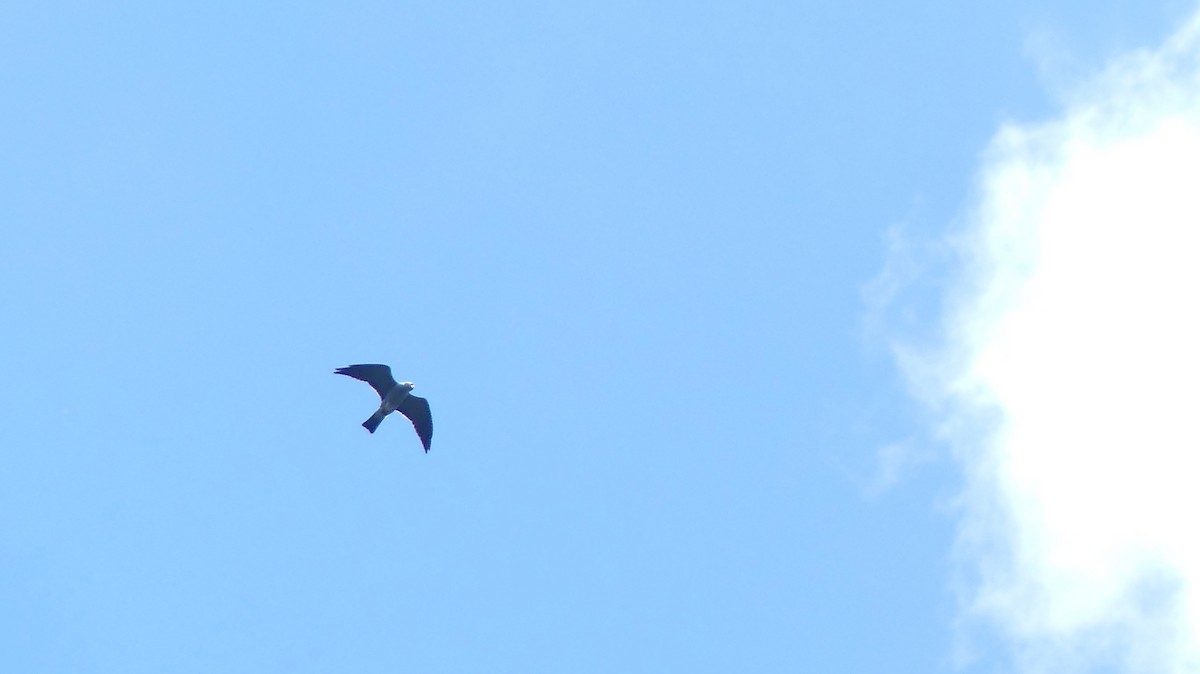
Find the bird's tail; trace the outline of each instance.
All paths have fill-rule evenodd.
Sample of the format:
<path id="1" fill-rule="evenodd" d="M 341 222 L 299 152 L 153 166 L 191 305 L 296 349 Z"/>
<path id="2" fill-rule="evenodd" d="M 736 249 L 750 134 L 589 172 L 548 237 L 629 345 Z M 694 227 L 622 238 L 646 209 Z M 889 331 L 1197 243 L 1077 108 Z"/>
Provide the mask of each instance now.
<path id="1" fill-rule="evenodd" d="M 362 426 L 367 429 L 370 433 L 374 433 L 386 414 L 381 410 L 374 413 L 370 418 L 363 422 Z"/>

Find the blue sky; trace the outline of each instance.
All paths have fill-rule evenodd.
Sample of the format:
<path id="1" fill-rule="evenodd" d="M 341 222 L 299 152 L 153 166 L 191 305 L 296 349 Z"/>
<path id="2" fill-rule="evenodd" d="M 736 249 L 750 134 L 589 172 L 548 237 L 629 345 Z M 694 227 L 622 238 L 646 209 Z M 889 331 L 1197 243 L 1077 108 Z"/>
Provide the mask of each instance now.
<path id="1" fill-rule="evenodd" d="M 979 608 L 979 597 L 1011 590 L 961 551 L 977 514 L 970 462 L 912 361 L 894 358 L 898 343 L 931 339 L 956 295 L 945 286 L 979 259 L 928 253 L 989 205 L 989 170 L 1005 124 L 1069 117 L 1083 82 L 1128 51 L 1160 43 L 1189 17 L 1189 2 L 902 3 L 870 8 L 810 3 L 392 3 L 10 6 L 0 10 L 0 198 L 5 226 L 0 255 L 0 345 L 6 377 L 0 407 L 0 664 L 9 672 L 657 671 L 996 672 L 1032 667 L 1021 630 Z M 389 417 L 374 436 L 359 427 L 378 401 L 368 386 L 331 374 L 336 366 L 384 361 L 432 402 L 436 433 L 428 456 L 403 418 Z"/>

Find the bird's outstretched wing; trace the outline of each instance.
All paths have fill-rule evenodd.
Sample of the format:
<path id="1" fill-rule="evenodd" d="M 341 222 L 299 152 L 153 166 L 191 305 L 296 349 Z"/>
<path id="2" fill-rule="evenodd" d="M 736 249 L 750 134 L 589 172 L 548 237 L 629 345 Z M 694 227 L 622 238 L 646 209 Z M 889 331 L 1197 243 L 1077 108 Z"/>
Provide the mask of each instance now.
<path id="1" fill-rule="evenodd" d="M 428 400 L 410 394 L 403 399 L 397 409 L 411 421 L 423 445 L 425 452 L 429 452 L 433 430 L 432 417 Z"/>
<path id="2" fill-rule="evenodd" d="M 393 377 L 389 366 L 380 364 L 358 364 L 336 369 L 334 373 L 348 376 L 369 383 L 382 399 L 397 383 Z"/>

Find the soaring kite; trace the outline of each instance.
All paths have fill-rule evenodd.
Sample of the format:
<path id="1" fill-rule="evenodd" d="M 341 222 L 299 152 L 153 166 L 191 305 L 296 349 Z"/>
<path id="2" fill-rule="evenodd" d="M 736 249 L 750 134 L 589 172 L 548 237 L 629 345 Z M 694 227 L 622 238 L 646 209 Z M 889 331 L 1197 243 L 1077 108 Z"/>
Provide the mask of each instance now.
<path id="1" fill-rule="evenodd" d="M 394 411 L 399 411 L 411 421 L 423 445 L 425 452 L 429 452 L 433 429 L 431 411 L 427 400 L 410 394 L 414 387 L 412 382 L 403 382 L 397 383 L 393 377 L 389 366 L 380 364 L 358 364 L 337 369 L 334 373 L 348 376 L 368 383 L 381 396 L 381 402 L 377 411 L 361 425 L 373 434 L 385 416 Z"/>

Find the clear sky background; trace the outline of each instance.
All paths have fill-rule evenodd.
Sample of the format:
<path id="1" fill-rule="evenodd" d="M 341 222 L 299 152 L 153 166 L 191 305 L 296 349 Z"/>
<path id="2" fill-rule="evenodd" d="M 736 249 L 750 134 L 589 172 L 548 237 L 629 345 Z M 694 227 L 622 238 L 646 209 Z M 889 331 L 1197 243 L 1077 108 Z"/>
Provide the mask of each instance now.
<path id="1" fill-rule="evenodd" d="M 1190 17 L 1190 1 L 1100 0 L 1092 2 L 731 3 L 458 3 L 8 3 L 0 13 L 0 669 L 13 672 L 821 672 L 1196 671 L 1200 551 L 1174 546 L 1193 512 L 1176 458 L 1200 444 L 1164 425 L 1151 442 L 1102 427 L 1131 408 L 1110 396 L 1047 420 L 1046 410 L 1121 380 L 1136 403 L 1164 390 L 1138 367 L 1097 378 L 1091 365 L 1127 350 L 1165 355 L 1150 368 L 1176 384 L 1196 366 L 1184 320 L 1195 314 L 1187 268 L 1200 221 L 1189 199 L 1197 125 L 1195 36 L 1155 53 Z M 359 426 L 379 401 L 367 385 L 331 374 L 336 366 L 383 361 L 431 402 L 436 430 L 428 456 L 405 419 L 390 416 L 373 436 Z M 1143 312 L 1116 320 L 1086 278 L 1131 279 L 1135 269 L 1160 270 L 1149 289 L 1116 282 L 1104 292 Z M 1046 366 L 1063 353 L 1088 355 L 1047 389 Z M 1161 508 L 1133 514 L 1119 506 L 1136 492 L 1161 495 Z M 1126 192 L 1129 174 L 1148 180 L 1123 211 L 1099 198 Z M 1115 447 L 1100 473 L 1074 470 L 1105 442 Z M 1133 487 L 1122 483 L 1147 447 L 1163 447 Z M 1132 323 L 1144 326 L 1097 350 L 1093 337 Z M 1090 314 L 1063 318 L 1087 294 Z M 1068 429 L 1095 425 L 1082 446 Z"/>

